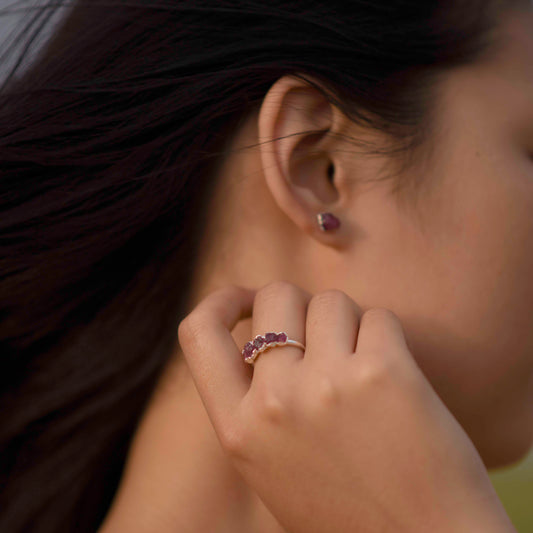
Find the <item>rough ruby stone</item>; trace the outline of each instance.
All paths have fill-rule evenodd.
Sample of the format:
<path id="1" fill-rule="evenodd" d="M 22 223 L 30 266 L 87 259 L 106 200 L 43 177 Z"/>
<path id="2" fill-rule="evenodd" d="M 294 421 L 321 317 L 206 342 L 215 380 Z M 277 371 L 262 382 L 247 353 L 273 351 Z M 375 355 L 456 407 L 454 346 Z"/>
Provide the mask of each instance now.
<path id="1" fill-rule="evenodd" d="M 265 339 L 267 343 L 276 342 L 278 337 L 276 333 L 275 333 L 270 332 L 265 334 Z"/>
<path id="2" fill-rule="evenodd" d="M 333 214 L 329 213 L 324 213 L 322 214 L 321 215 L 322 223 L 322 227 L 326 230 L 332 230 L 338 228 L 340 225 L 340 221 Z"/>
<path id="3" fill-rule="evenodd" d="M 254 348 L 254 346 L 251 342 L 247 342 L 244 347 L 243 354 L 245 358 L 248 358 L 252 356 Z"/>
<path id="4" fill-rule="evenodd" d="M 265 338 L 261 336 L 259 336 L 255 338 L 253 342 L 254 347 L 258 349 L 262 347 L 265 343 Z"/>
<path id="5" fill-rule="evenodd" d="M 287 335 L 285 333 L 281 333 L 277 335 L 277 342 L 283 342 L 283 343 L 287 341 Z"/>

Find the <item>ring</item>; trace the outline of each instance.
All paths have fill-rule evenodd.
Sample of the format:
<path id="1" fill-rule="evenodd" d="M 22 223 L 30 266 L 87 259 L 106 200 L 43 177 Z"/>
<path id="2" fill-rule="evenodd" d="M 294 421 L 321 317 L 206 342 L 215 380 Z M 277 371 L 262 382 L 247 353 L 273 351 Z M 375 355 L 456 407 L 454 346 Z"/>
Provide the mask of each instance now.
<path id="1" fill-rule="evenodd" d="M 299 342 L 288 338 L 288 336 L 285 332 L 273 333 L 275 332 L 270 332 L 263 335 L 258 335 L 251 341 L 246 343 L 242 351 L 242 353 L 245 362 L 253 365 L 259 354 L 272 347 L 278 346 L 291 345 L 299 347 L 305 350 L 305 346 Z"/>

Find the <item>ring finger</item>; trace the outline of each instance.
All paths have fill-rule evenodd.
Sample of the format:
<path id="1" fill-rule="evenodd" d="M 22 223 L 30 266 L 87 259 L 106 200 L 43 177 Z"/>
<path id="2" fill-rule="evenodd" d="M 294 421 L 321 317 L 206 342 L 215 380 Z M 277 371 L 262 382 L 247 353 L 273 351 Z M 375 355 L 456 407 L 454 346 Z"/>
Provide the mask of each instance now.
<path id="1" fill-rule="evenodd" d="M 311 294 L 292 284 L 285 282 L 273 282 L 259 290 L 254 300 L 252 324 L 253 337 L 259 335 L 263 336 L 267 333 L 276 333 L 285 332 L 289 339 L 305 344 L 305 329 L 307 305 L 311 298 Z M 268 374 L 269 380 L 274 379 L 274 374 L 283 373 L 287 366 L 299 361 L 303 358 L 304 352 L 301 348 L 289 345 L 271 347 L 259 354 L 254 364 L 254 376 L 258 373 L 262 375 Z"/>

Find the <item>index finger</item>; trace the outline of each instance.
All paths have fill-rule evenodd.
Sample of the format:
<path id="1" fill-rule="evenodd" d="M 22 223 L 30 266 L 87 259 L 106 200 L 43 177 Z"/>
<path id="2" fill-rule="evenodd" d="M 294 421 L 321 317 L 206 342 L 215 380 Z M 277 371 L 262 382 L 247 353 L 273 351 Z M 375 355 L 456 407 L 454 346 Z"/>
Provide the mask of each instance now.
<path id="1" fill-rule="evenodd" d="M 180 324 L 178 330 L 179 341 L 196 386 L 212 423 L 216 431 L 227 417 L 234 412 L 238 404 L 248 391 L 251 381 L 247 366 L 243 362 L 241 351 L 230 333 L 239 320 L 252 316 L 253 301 L 257 291 L 236 286 L 228 286 L 212 293 L 199 303 L 196 307 Z"/>

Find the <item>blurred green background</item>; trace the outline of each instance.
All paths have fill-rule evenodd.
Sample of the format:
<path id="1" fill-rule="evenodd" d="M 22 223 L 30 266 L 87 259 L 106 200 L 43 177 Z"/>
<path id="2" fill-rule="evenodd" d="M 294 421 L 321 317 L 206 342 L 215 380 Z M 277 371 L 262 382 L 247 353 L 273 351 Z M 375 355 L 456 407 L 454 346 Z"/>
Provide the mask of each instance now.
<path id="1" fill-rule="evenodd" d="M 519 533 L 533 533 L 533 449 L 532 452 L 515 466 L 509 468 L 496 470 L 489 472 L 491 480 L 507 512 L 516 528 Z"/>

